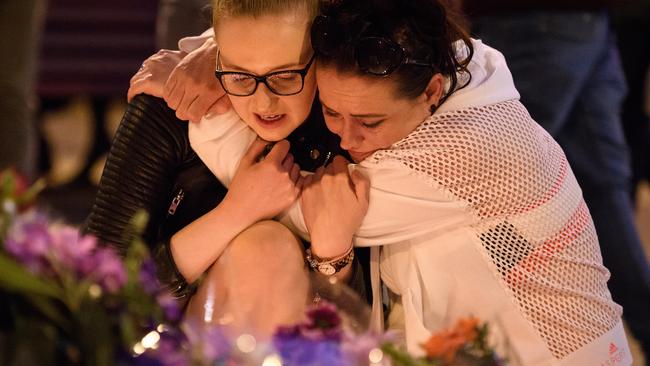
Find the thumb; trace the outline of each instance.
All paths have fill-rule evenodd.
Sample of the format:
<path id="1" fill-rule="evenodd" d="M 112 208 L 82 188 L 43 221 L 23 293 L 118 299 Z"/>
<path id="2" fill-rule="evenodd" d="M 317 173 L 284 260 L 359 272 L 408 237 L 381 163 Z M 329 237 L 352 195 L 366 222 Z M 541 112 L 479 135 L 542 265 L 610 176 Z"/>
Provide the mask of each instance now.
<path id="1" fill-rule="evenodd" d="M 282 163 L 289 152 L 290 148 L 290 144 L 288 140 L 281 140 L 275 143 L 275 144 L 266 157 L 277 164 L 282 164 Z"/>
<path id="2" fill-rule="evenodd" d="M 145 80 L 143 78 L 139 77 L 136 79 L 135 75 L 134 77 L 131 81 L 129 88 L 127 92 L 127 102 L 131 102 L 132 99 L 137 95 L 145 92 L 145 89 L 143 85 L 145 84 Z"/>
<path id="3" fill-rule="evenodd" d="M 256 163 L 258 158 L 263 152 L 268 144 L 268 142 L 260 139 L 255 139 L 247 151 L 240 161 L 240 166 L 244 165 L 246 166 L 250 166 Z"/>
<path id="4" fill-rule="evenodd" d="M 355 193 L 358 201 L 362 201 L 368 203 L 369 199 L 370 183 L 368 178 L 356 169 L 352 171 L 350 177 L 352 182 L 354 186 Z"/>

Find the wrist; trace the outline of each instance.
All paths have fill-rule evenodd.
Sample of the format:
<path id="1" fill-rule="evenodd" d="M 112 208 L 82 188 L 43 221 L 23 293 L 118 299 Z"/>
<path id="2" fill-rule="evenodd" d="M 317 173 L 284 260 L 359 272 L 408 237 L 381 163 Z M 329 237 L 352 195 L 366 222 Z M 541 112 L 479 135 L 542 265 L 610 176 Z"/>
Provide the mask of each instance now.
<path id="1" fill-rule="evenodd" d="M 341 272 L 351 264 L 354 259 L 354 252 L 353 247 L 351 244 L 348 250 L 343 254 L 339 256 L 331 258 L 324 258 L 316 256 L 311 250 L 311 248 L 306 250 L 306 257 L 305 259 L 309 266 L 315 271 L 328 276 L 334 275 Z"/>
<path id="2" fill-rule="evenodd" d="M 247 205 L 241 200 L 232 197 L 227 194 L 226 195 L 218 207 L 221 210 L 228 213 L 228 216 L 230 216 L 233 222 L 238 224 L 237 226 L 242 226 L 247 227 L 261 220 L 261 218 L 256 215 L 256 209 L 247 209 Z"/>
<path id="3" fill-rule="evenodd" d="M 329 237 L 312 235 L 311 238 L 311 250 L 313 254 L 320 258 L 334 258 L 345 254 L 352 246 L 352 237 L 336 238 L 330 235 Z"/>

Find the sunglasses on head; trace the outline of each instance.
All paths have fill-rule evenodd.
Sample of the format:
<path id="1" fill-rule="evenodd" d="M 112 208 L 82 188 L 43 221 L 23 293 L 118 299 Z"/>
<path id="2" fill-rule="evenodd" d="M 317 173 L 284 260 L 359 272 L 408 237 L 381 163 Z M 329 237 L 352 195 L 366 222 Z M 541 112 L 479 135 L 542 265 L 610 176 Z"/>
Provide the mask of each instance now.
<path id="1" fill-rule="evenodd" d="M 413 65 L 427 67 L 432 67 L 431 63 L 423 60 L 419 60 L 408 57 L 407 51 L 397 43 L 387 38 L 369 36 L 359 38 L 354 44 L 355 58 L 358 66 L 361 71 L 374 75 L 385 76 L 389 75 L 403 65 Z M 316 53 L 327 56 L 332 54 L 335 49 L 345 40 L 340 30 L 340 27 L 334 19 L 325 15 L 318 15 L 315 19 L 311 31 L 311 35 L 312 45 Z"/>

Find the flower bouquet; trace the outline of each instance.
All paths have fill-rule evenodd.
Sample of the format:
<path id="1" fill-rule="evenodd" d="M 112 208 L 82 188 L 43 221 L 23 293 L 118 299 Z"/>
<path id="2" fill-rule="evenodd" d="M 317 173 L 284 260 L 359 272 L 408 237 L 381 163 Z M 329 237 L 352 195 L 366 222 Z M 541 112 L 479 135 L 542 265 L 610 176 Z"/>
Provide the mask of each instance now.
<path id="1" fill-rule="evenodd" d="M 425 352 L 425 357 L 415 358 L 404 352 L 399 350 L 392 344 L 388 343 L 383 345 L 382 349 L 391 357 L 395 366 L 503 366 L 506 362 L 499 358 L 487 342 L 488 330 L 487 324 L 480 324 L 478 319 L 471 317 L 461 319 L 451 328 L 443 330 L 432 335 L 426 342 L 421 345 Z"/>
<path id="2" fill-rule="evenodd" d="M 157 284 L 153 265 L 142 242 L 134 242 L 125 259 L 120 258 L 111 248 L 98 245 L 95 238 L 81 235 L 77 229 L 52 220 L 34 207 L 33 203 L 38 191 L 44 186 L 39 182 L 28 188 L 23 179 L 13 171 L 0 172 L 0 293 L 3 318 L 0 322 L 0 334 L 6 334 L 6 343 L 0 346 L 0 364 L 34 363 L 50 364 L 54 361 L 60 364 L 114 365 L 124 360 L 129 362 L 149 344 L 142 345 L 141 340 L 161 324 L 172 324 L 180 318 L 180 311 L 174 299 Z M 134 228 L 142 228 L 146 218 L 141 215 L 134 219 Z"/>
<path id="3" fill-rule="evenodd" d="M 343 324 L 339 310 L 333 303 L 322 301 L 309 307 L 304 321 L 293 325 L 279 327 L 270 341 L 261 341 L 249 334 L 230 334 L 226 327 L 205 327 L 195 324 L 185 324 L 184 328 L 189 340 L 190 348 L 194 353 L 194 365 L 228 365 L 327 366 L 331 365 L 344 366 L 387 365 L 398 366 L 502 366 L 506 363 L 499 358 L 487 344 L 487 325 L 480 325 L 475 318 L 462 319 L 452 328 L 432 335 L 422 346 L 425 352 L 424 357 L 414 357 L 397 346 L 391 333 L 378 334 L 367 331 L 360 333 L 350 332 Z"/>
<path id="4" fill-rule="evenodd" d="M 262 365 L 267 366 L 318 365 L 475 366 L 496 366 L 502 364 L 486 342 L 487 328 L 475 319 L 463 319 L 453 328 L 433 335 L 423 346 L 426 357 L 413 357 L 398 347 L 391 333 L 378 334 L 368 331 L 369 312 L 366 305 L 346 288 L 314 275 L 311 281 L 312 304 L 308 306 L 303 320 L 296 324 L 278 327 L 270 339 L 257 339 L 252 334 L 237 334 L 227 326 L 216 327 L 188 321 L 180 324 L 181 310 L 175 300 L 156 280 L 155 267 L 144 244 L 136 239 L 123 259 L 109 247 L 101 246 L 95 238 L 81 235 L 77 229 L 53 220 L 35 208 L 34 201 L 43 184 L 38 182 L 30 188 L 14 171 L 0 172 L 0 365 L 34 364 L 39 365 L 174 365 Z M 139 233 L 148 219 L 140 214 L 133 218 L 133 229 Z"/>

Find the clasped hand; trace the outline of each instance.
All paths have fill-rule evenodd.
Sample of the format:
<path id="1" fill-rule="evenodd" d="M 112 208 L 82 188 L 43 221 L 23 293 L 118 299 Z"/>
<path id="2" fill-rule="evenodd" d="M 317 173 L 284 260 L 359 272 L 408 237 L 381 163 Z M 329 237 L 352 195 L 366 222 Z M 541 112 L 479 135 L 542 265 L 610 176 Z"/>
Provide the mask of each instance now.
<path id="1" fill-rule="evenodd" d="M 335 258 L 345 253 L 351 247 L 353 235 L 359 227 L 368 210 L 369 194 L 369 179 L 356 170 L 349 171 L 347 159 L 337 155 L 331 164 L 324 168 L 319 168 L 313 175 L 305 177 L 303 183 L 303 188 L 300 200 L 304 220 L 311 237 L 312 253 L 321 258 Z"/>
<path id="2" fill-rule="evenodd" d="M 295 202 L 301 191 L 300 169 L 289 152 L 290 143 L 285 140 L 277 142 L 266 155 L 262 156 L 269 142 L 257 139 L 250 147 L 242 159 L 233 178 L 223 202 L 231 206 L 235 214 L 241 215 L 243 219 L 251 224 L 260 220 L 271 219 L 287 209 Z"/>
<path id="3" fill-rule="evenodd" d="M 318 169 L 313 175 L 301 176 L 300 169 L 289 152 L 289 142 L 285 140 L 277 142 L 264 158 L 260 158 L 269 142 L 256 140 L 243 157 L 232 181 L 224 201 L 230 205 L 250 223 L 273 218 L 291 207 L 299 197 L 305 223 L 311 237 L 313 254 L 322 258 L 333 258 L 345 253 L 351 245 L 353 236 L 359 227 L 368 209 L 369 193 L 369 180 L 356 170 L 349 172 L 347 160 L 338 155 L 330 165 Z"/>

